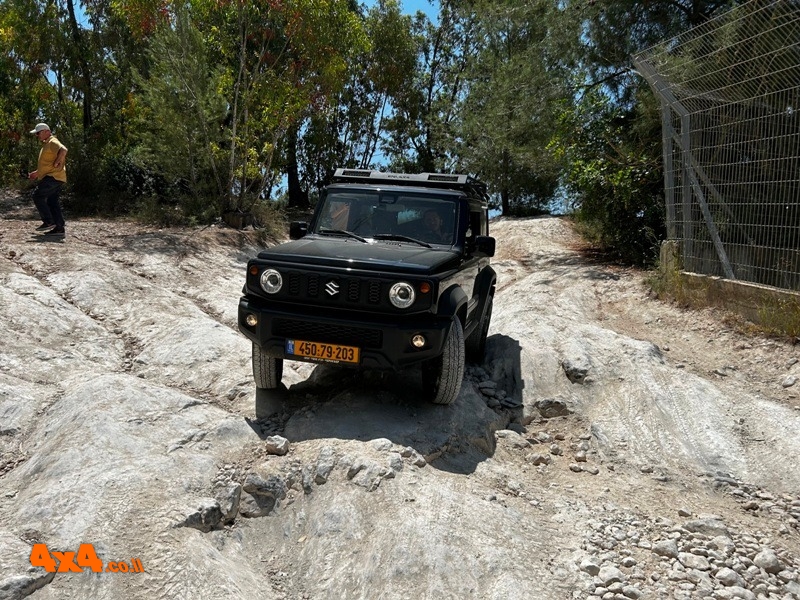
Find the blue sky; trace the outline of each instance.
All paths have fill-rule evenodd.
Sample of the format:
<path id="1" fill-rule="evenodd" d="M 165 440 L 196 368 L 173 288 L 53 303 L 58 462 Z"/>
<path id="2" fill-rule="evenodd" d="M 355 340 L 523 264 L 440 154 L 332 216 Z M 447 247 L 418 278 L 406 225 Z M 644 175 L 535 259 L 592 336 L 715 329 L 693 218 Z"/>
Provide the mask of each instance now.
<path id="1" fill-rule="evenodd" d="M 426 13 L 431 20 L 435 21 L 438 13 L 438 0 L 400 0 L 400 3 L 405 14 L 413 15 L 420 10 Z M 365 5 L 370 6 L 374 4 L 376 0 L 363 0 Z"/>
<path id="2" fill-rule="evenodd" d="M 432 3 L 427 0 L 402 0 L 402 5 L 405 13 L 414 15 L 419 10 L 423 11 L 430 17 L 434 17 L 438 11 L 438 2 L 434 2 Z"/>

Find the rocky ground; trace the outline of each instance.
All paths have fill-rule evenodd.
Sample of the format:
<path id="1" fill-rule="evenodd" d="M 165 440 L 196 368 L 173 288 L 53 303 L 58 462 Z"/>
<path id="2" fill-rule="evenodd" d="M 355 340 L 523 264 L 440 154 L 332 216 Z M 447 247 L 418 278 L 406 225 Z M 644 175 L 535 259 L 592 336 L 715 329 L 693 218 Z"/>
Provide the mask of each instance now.
<path id="1" fill-rule="evenodd" d="M 790 342 L 744 334 L 721 312 L 684 310 L 650 297 L 642 272 L 592 261 L 563 219 L 498 220 L 491 228 L 498 241 L 498 288 L 485 363 L 470 366 L 457 402 L 447 408 L 419 401 L 421 382 L 417 371 L 383 375 L 287 362 L 284 390 L 274 397 L 275 415 L 257 421 L 248 342 L 236 331 L 236 311 L 246 260 L 258 250 L 250 234 L 222 227 L 165 231 L 120 221 L 70 220 L 65 241 L 53 242 L 33 233 L 34 212 L 26 199 L 6 192 L 0 205 L 0 598 L 216 598 L 271 599 L 415 598 L 658 599 L 800 599 L 800 415 L 798 351 Z M 47 572 L 29 561 L 34 544 L 46 544 L 50 552 L 76 552 L 91 543 L 101 561 L 142 561 L 144 573 Z"/>

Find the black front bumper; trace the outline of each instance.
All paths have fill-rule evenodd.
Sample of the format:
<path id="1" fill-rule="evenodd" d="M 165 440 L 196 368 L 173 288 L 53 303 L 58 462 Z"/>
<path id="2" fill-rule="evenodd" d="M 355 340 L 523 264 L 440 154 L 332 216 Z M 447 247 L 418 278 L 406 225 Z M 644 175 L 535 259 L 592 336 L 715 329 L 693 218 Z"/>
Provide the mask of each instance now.
<path id="1" fill-rule="evenodd" d="M 286 339 L 354 346 L 361 348 L 360 365 L 341 364 L 347 366 L 357 366 L 380 369 L 399 369 L 440 356 L 452 319 L 427 315 L 405 317 L 401 319 L 384 316 L 373 316 L 350 312 L 339 314 L 315 314 L 291 310 L 277 310 L 244 296 L 239 301 L 238 320 L 239 330 L 261 348 L 264 353 L 273 357 L 294 360 L 308 360 L 285 353 Z M 412 346 L 411 338 L 418 334 L 425 336 L 426 344 L 419 349 Z M 256 316 L 257 322 L 254 326 L 246 324 L 248 315 Z"/>

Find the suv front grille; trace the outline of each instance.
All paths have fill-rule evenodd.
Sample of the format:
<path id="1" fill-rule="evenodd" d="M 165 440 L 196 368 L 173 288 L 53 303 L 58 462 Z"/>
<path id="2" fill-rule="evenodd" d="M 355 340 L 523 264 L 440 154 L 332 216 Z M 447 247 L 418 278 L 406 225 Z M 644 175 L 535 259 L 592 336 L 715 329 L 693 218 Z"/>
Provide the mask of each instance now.
<path id="1" fill-rule="evenodd" d="M 261 287 L 258 272 L 248 276 L 248 289 L 267 301 L 291 304 L 297 307 L 304 305 L 306 311 L 312 307 L 327 309 L 355 310 L 373 314 L 393 315 L 417 313 L 430 310 L 435 298 L 435 293 L 418 293 L 417 300 L 412 310 L 400 310 L 391 304 L 389 294 L 391 286 L 402 279 L 409 282 L 419 290 L 420 280 L 413 276 L 392 275 L 391 273 L 382 273 L 378 276 L 363 276 L 359 273 L 336 271 L 327 273 L 322 271 L 284 268 L 277 266 L 283 278 L 283 286 L 277 294 L 268 294 Z"/>
<path id="2" fill-rule="evenodd" d="M 353 302 L 358 302 L 360 294 L 360 282 L 357 280 L 350 280 L 348 284 L 347 293 L 347 297 L 348 301 Z"/>
<path id="3" fill-rule="evenodd" d="M 370 281 L 368 288 L 368 302 L 374 304 L 378 304 L 380 301 L 381 286 L 379 281 Z"/>
<path id="4" fill-rule="evenodd" d="M 370 329 L 346 326 L 306 322 L 289 319 L 274 319 L 272 327 L 273 335 L 290 339 L 297 339 L 307 341 L 315 341 L 370 348 L 380 348 L 382 344 L 382 331 Z"/>
<path id="5" fill-rule="evenodd" d="M 377 307 L 382 301 L 382 292 L 383 286 L 381 280 L 352 277 L 328 276 L 313 273 L 304 273 L 296 271 L 291 271 L 284 274 L 286 282 L 284 287 L 286 295 L 291 298 L 315 300 L 326 305 L 355 305 L 363 303 Z"/>
<path id="6" fill-rule="evenodd" d="M 300 275 L 297 273 L 290 273 L 288 279 L 288 289 L 290 294 L 295 296 L 300 293 Z"/>
<path id="7" fill-rule="evenodd" d="M 308 276 L 307 281 L 307 293 L 309 297 L 317 297 L 319 293 L 319 277 L 313 274 Z"/>

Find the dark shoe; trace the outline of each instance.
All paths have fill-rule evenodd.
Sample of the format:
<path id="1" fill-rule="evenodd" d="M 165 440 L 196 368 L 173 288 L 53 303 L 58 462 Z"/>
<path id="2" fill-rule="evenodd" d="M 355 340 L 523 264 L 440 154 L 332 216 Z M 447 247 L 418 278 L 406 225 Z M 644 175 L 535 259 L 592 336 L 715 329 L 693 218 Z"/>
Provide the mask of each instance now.
<path id="1" fill-rule="evenodd" d="M 43 231 L 51 228 L 54 227 L 54 223 L 43 223 L 34 230 L 39 231 Z"/>
<path id="2" fill-rule="evenodd" d="M 51 230 L 46 232 L 44 235 L 46 236 L 63 237 L 65 234 L 65 228 L 63 227 L 56 227 Z"/>

